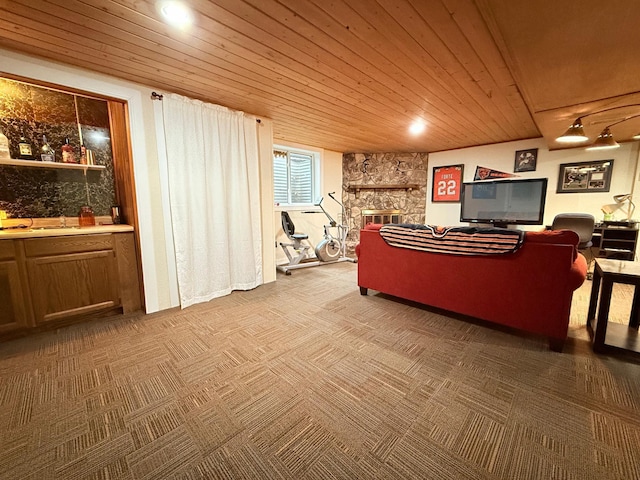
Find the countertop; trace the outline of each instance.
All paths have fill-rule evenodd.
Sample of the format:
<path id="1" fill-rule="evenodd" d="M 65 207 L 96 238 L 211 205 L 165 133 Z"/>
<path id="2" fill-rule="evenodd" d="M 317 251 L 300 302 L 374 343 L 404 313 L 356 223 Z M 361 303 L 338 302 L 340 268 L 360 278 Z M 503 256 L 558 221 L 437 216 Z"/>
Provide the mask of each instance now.
<path id="1" fill-rule="evenodd" d="M 119 224 L 120 225 L 99 225 L 87 227 L 45 228 L 16 228 L 0 230 L 0 240 L 9 239 L 35 238 L 94 234 L 109 233 L 115 233 L 130 232 L 134 230 L 132 226 Z"/>

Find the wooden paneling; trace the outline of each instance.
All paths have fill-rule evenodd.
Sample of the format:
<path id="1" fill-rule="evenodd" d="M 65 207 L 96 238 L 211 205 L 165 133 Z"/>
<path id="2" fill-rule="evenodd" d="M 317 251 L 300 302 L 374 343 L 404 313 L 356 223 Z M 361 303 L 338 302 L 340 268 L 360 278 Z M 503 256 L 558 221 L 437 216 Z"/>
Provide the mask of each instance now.
<path id="1" fill-rule="evenodd" d="M 174 92 L 273 119 L 275 141 L 290 141 L 343 152 L 364 151 L 435 151 L 539 136 L 537 129 L 502 56 L 473 1 L 435 0 L 429 3 L 413 0 L 344 0 L 327 3 L 319 0 L 193 0 L 196 22 L 189 32 L 180 32 L 166 25 L 159 17 L 155 0 L 17 0 L 0 5 L 0 45 L 83 67 L 150 86 L 162 92 Z M 408 132 L 408 125 L 419 117 L 429 124 L 425 135 L 413 138 Z"/>
<path id="2" fill-rule="evenodd" d="M 636 105 L 632 108 L 620 109 L 584 118 L 585 132 L 593 141 L 604 127 L 640 112 L 640 64 L 635 60 L 637 47 L 640 43 L 640 10 L 637 3 L 626 0 L 565 2 L 542 0 L 530 2 L 507 2 L 500 0 L 475 0 L 509 67 L 536 123 L 550 148 L 567 148 L 555 141 L 578 116 L 621 105 Z M 640 116 L 615 126 L 611 129 L 617 141 L 627 141 L 640 131 Z"/>
<path id="3" fill-rule="evenodd" d="M 290 141 L 343 152 L 428 152 L 535 137 L 542 133 L 550 146 L 579 113 L 629 101 L 639 91 L 640 65 L 635 60 L 635 50 L 640 41 L 640 8 L 628 0 L 565 2 L 554 1 L 452 0 L 190 0 L 196 23 L 186 32 L 170 27 L 160 17 L 154 0 L 14 0 L 0 3 L 0 46 L 130 80 L 162 92 L 173 92 L 273 119 L 275 141 Z M 406 129 L 415 118 L 423 118 L 429 126 L 424 136 L 412 137 Z M 634 120 L 636 128 L 624 124 L 617 127 L 616 138 L 628 139 L 631 131 L 640 131 L 640 120 Z"/>

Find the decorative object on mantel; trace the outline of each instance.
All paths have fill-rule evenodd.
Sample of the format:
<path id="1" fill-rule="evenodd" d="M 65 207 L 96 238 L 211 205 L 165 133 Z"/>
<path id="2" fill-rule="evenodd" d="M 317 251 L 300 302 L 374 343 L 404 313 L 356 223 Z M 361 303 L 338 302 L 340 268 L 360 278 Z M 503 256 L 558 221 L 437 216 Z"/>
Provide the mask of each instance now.
<path id="1" fill-rule="evenodd" d="M 511 173 L 503 172 L 492 169 L 485 167 L 477 166 L 474 177 L 474 181 L 482 180 L 497 179 L 506 178 L 517 177 L 519 176 Z"/>
<path id="2" fill-rule="evenodd" d="M 533 149 L 521 150 L 516 151 L 515 154 L 514 172 L 531 172 L 536 170 L 537 162 L 538 147 Z"/>
<path id="3" fill-rule="evenodd" d="M 610 184 L 613 165 L 613 159 L 607 160 L 560 164 L 557 193 L 579 193 L 608 192 L 610 189 Z"/>
<path id="4" fill-rule="evenodd" d="M 421 187 L 417 184 L 350 184 L 346 187 L 351 190 L 356 190 L 356 198 L 361 190 L 369 189 L 370 190 L 381 190 L 385 189 L 390 190 L 405 190 L 410 191 L 414 189 L 418 189 Z"/>
<path id="5" fill-rule="evenodd" d="M 461 186 L 463 179 L 463 172 L 464 164 L 456 165 L 436 167 L 433 168 L 432 197 L 432 202 L 460 202 L 461 196 Z"/>

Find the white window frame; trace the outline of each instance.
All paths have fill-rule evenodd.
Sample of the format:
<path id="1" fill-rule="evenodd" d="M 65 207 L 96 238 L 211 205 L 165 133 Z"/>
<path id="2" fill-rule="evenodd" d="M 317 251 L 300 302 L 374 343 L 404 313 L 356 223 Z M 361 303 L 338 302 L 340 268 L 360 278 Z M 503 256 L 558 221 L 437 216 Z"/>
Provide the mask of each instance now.
<path id="1" fill-rule="evenodd" d="M 274 196 L 274 205 L 276 211 L 285 209 L 294 210 L 302 210 L 314 207 L 321 197 L 321 166 L 322 152 L 317 150 L 301 147 L 296 147 L 288 145 L 274 144 L 273 150 L 284 151 L 288 153 L 296 153 L 305 155 L 309 155 L 312 159 L 312 167 L 311 192 L 312 202 L 306 203 L 294 203 L 276 202 Z M 291 198 L 290 191 L 287 197 Z M 290 171 L 286 174 L 290 176 Z M 287 183 L 290 184 L 290 178 Z"/>

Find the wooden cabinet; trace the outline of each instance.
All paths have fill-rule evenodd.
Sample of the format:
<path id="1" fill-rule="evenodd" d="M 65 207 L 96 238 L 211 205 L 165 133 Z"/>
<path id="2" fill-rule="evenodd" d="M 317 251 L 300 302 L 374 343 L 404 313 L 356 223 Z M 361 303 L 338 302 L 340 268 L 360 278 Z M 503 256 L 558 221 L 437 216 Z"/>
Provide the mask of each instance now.
<path id="1" fill-rule="evenodd" d="M 127 232 L 20 239 L 22 240 L 0 240 L 0 333 L 36 328 L 79 320 L 101 314 L 126 313 L 142 309 L 142 304 L 133 232 Z"/>
<path id="2" fill-rule="evenodd" d="M 622 260 L 627 260 L 634 261 L 638 236 L 638 229 L 634 227 L 620 226 L 610 226 L 599 224 L 594 229 L 594 233 L 592 239 L 593 246 L 597 249 L 596 253 L 598 257 Z"/>
<path id="3" fill-rule="evenodd" d="M 20 265 L 17 258 L 16 243 L 10 240 L 0 241 L 0 333 L 27 328 L 30 323 L 28 306 L 24 296 L 24 286 L 21 277 Z"/>
<path id="4" fill-rule="evenodd" d="M 54 320 L 92 313 L 103 310 L 111 309 L 120 305 L 117 266 L 113 244 L 113 234 L 31 239 L 25 240 L 26 261 L 35 319 L 37 324 Z"/>

